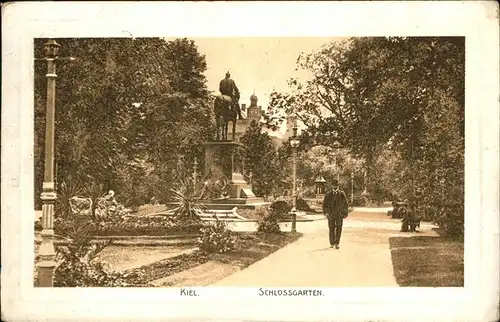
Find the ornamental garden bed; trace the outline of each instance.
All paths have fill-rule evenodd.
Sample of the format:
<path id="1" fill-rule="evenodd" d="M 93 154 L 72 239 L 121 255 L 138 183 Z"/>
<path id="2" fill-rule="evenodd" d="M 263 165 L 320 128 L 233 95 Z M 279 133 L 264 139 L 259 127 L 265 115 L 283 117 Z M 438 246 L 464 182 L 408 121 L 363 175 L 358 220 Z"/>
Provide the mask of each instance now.
<path id="1" fill-rule="evenodd" d="M 195 279 L 200 283 L 210 284 L 231 274 L 265 257 L 289 243 L 298 239 L 302 235 L 298 233 L 284 233 L 232 232 L 236 242 L 233 250 L 223 253 L 210 253 L 199 250 L 197 238 L 201 232 L 198 227 L 196 234 L 186 232 L 162 236 L 141 236 L 137 233 L 127 236 L 95 236 L 90 238 L 87 248 L 95 244 L 98 248 L 101 241 L 114 240 L 103 252 L 98 255 L 98 261 L 93 264 L 86 262 L 67 262 L 61 269 L 57 268 L 54 280 L 55 286 L 62 287 L 137 287 L 170 286 L 183 281 L 189 284 Z M 88 227 L 81 222 L 73 223 L 65 221 L 65 229 L 61 228 L 60 222 L 58 226 L 61 233 L 73 230 L 72 236 L 78 236 L 86 232 L 81 227 Z M 67 240 L 55 240 L 55 246 L 64 249 L 75 249 L 76 244 Z M 39 236 L 35 235 L 35 265 L 38 259 Z M 194 272 L 189 270 L 204 264 L 208 264 Z M 34 274 L 35 278 L 34 285 L 38 285 L 37 272 L 35 268 Z M 183 277 L 180 279 L 173 275 L 183 272 Z M 166 232 L 177 232 L 177 227 Z M 128 256 L 132 249 L 135 255 Z M 108 270 L 102 265 L 110 265 Z M 154 249 L 154 255 L 148 249 Z M 171 275 L 175 279 L 168 279 Z"/>
<path id="2" fill-rule="evenodd" d="M 64 235 L 64 233 L 72 230 L 76 227 L 84 225 L 91 225 L 95 228 L 96 236 L 165 236 L 174 235 L 197 234 L 202 226 L 203 223 L 199 221 L 194 221 L 176 222 L 166 217 L 158 216 L 156 217 L 134 217 L 124 220 L 120 218 L 105 222 L 93 222 L 87 219 L 63 219 L 57 218 L 54 223 L 54 231 L 56 235 Z M 35 225 L 35 231 L 41 231 L 41 226 L 38 221 Z"/>
<path id="3" fill-rule="evenodd" d="M 139 287 L 154 287 L 161 286 L 165 287 L 174 286 L 193 286 L 193 281 L 196 280 L 196 284 L 208 285 L 215 282 L 260 260 L 288 244 L 297 240 L 303 235 L 299 233 L 234 233 L 238 240 L 236 249 L 225 253 L 208 253 L 197 250 L 189 253 L 165 259 L 133 269 L 124 272 L 128 286 Z M 209 262 L 210 262 L 210 270 L 205 269 L 191 272 L 188 271 Z M 175 275 L 185 271 L 180 281 L 183 285 L 177 285 Z"/>

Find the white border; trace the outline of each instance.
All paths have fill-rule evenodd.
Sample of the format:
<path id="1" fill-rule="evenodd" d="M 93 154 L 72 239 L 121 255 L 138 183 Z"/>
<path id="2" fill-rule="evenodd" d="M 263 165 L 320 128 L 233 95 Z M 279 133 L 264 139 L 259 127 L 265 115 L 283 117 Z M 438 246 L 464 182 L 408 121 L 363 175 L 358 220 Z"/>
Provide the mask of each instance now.
<path id="1" fill-rule="evenodd" d="M 85 3 L 77 2 L 11 3 L 2 8 L 2 222 L 2 312 L 7 320 L 44 318 L 50 320 L 68 318 L 86 320 L 93 318 L 155 319 L 164 318 L 178 319 L 182 317 L 275 320 L 349 319 L 354 320 L 378 319 L 489 320 L 498 301 L 498 269 L 498 70 L 498 12 L 494 2 L 416 2 L 290 3 L 286 2 L 188 3 L 117 3 Z M 320 298 L 258 298 L 256 289 L 200 289 L 201 298 L 180 298 L 178 289 L 33 289 L 31 282 L 32 257 L 33 197 L 32 125 L 33 109 L 33 37 L 129 37 L 131 33 L 135 37 L 160 36 L 214 37 L 247 36 L 381 36 L 394 35 L 417 36 L 466 36 L 466 206 L 465 287 L 456 289 L 407 288 L 401 289 L 366 288 L 324 289 L 328 296 Z"/>

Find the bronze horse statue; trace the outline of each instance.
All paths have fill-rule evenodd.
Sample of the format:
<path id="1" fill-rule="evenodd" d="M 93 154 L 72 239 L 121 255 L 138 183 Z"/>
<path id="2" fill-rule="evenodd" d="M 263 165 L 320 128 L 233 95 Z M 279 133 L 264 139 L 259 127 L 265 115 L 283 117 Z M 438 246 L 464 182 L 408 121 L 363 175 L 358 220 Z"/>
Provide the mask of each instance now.
<path id="1" fill-rule="evenodd" d="M 214 110 L 216 121 L 217 128 L 216 139 L 219 140 L 227 140 L 228 129 L 228 125 L 231 120 L 232 123 L 232 140 L 235 141 L 235 134 L 237 119 L 237 108 L 235 105 L 239 103 L 232 100 L 230 96 L 224 95 L 216 96 L 214 103 Z"/>

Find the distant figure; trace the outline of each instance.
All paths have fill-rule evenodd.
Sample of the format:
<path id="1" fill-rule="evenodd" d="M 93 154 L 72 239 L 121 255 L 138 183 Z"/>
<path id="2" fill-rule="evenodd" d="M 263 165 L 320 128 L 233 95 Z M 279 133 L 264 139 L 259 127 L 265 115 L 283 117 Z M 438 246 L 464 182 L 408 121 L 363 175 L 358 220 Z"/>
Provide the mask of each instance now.
<path id="1" fill-rule="evenodd" d="M 349 209 L 347 199 L 345 193 L 339 189 L 339 184 L 337 180 L 332 180 L 332 190 L 328 191 L 325 195 L 323 203 L 323 212 L 327 217 L 328 221 L 329 233 L 329 237 L 330 247 L 333 248 L 339 249 L 340 238 L 342 233 L 343 219 L 347 217 Z"/>
<path id="2" fill-rule="evenodd" d="M 416 232 L 416 227 L 420 228 L 420 223 L 421 217 L 417 216 L 415 204 L 414 203 L 410 203 L 408 207 L 404 207 L 402 211 L 402 221 L 401 232 Z"/>
<path id="3" fill-rule="evenodd" d="M 226 74 L 224 79 L 220 81 L 219 88 L 219 90 L 223 96 L 224 95 L 231 97 L 232 101 L 237 113 L 239 119 L 242 119 L 240 106 L 239 105 L 240 93 L 234 81 L 230 77 L 230 75 L 229 70 Z"/>

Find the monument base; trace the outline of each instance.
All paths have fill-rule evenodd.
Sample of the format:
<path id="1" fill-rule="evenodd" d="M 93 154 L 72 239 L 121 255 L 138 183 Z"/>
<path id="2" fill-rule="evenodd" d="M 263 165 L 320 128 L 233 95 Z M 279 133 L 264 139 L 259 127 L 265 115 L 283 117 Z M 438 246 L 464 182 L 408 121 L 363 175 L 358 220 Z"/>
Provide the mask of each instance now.
<path id="1" fill-rule="evenodd" d="M 240 209 L 256 209 L 260 207 L 268 206 L 270 203 L 265 201 L 261 198 L 255 196 L 251 184 L 248 183 L 243 176 L 243 167 L 236 168 L 235 154 L 237 149 L 241 149 L 245 146 L 239 142 L 229 141 L 208 141 L 203 143 L 205 150 L 205 176 L 209 175 L 215 169 L 219 168 L 227 180 L 226 191 L 228 198 L 226 199 L 203 200 L 201 203 L 211 210 L 230 210 L 236 207 Z"/>
<path id="2" fill-rule="evenodd" d="M 249 199 L 256 198 L 255 194 L 253 193 L 251 185 L 244 179 L 242 174 L 238 173 L 232 173 L 231 179 L 228 185 L 228 193 L 231 198 L 242 198 Z"/>

